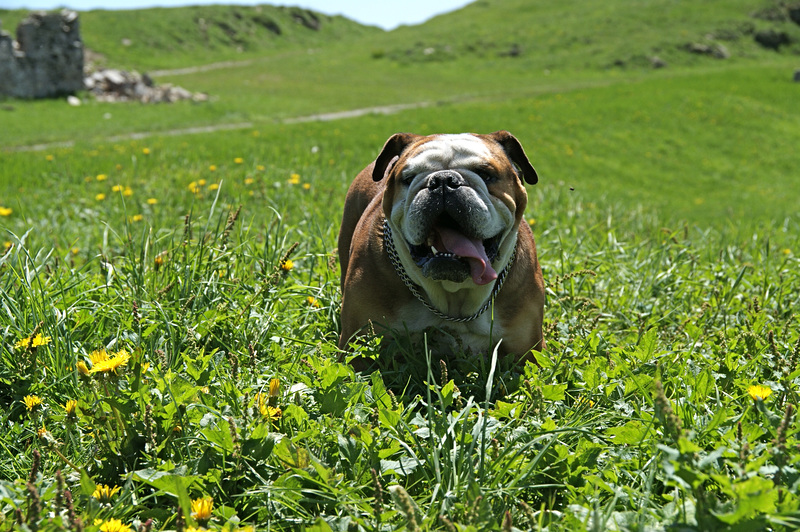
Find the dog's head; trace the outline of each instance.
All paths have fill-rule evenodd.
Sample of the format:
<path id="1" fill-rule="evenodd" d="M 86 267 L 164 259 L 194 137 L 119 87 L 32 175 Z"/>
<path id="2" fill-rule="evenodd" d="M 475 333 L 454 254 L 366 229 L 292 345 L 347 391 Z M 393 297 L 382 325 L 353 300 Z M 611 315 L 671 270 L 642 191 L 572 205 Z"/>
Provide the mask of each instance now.
<path id="1" fill-rule="evenodd" d="M 413 281 L 424 287 L 432 287 L 431 283 L 439 283 L 449 293 L 465 287 L 487 285 L 493 281 L 510 260 L 516 243 L 517 233 L 527 202 L 527 196 L 523 183 L 536 184 L 538 176 L 517 139 L 505 130 L 486 135 L 465 134 L 421 136 L 403 133 L 394 135 L 387 141 L 374 166 L 373 180 L 387 180 L 383 198 L 383 211 L 393 231 L 394 244 L 404 268 Z"/>

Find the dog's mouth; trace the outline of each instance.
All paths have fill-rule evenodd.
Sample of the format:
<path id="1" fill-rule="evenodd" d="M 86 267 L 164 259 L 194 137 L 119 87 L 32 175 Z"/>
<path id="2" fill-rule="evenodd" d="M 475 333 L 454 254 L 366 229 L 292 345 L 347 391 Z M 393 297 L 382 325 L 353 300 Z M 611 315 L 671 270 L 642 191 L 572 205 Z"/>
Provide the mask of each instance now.
<path id="1" fill-rule="evenodd" d="M 456 221 L 447 214 L 443 214 L 433 225 L 423 245 L 410 245 L 411 256 L 424 275 L 436 280 L 448 280 L 459 282 L 471 277 L 475 284 L 484 285 L 496 279 L 498 275 L 492 265 L 499 252 L 501 235 L 485 239 L 480 239 L 467 236 Z"/>

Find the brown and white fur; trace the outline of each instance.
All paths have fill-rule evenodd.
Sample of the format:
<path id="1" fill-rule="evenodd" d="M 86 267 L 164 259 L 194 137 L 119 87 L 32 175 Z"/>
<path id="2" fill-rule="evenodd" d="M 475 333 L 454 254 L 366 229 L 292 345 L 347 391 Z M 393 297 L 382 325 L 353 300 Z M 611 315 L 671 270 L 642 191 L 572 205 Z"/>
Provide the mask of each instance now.
<path id="1" fill-rule="evenodd" d="M 367 324 L 416 332 L 432 327 L 446 327 L 474 352 L 490 353 L 501 339 L 500 354 L 524 358 L 543 347 L 542 325 L 544 300 L 544 284 L 531 228 L 523 219 L 528 197 L 523 183 L 536 184 L 539 178 L 518 140 L 505 130 L 486 135 L 466 134 L 420 136 L 401 132 L 390 137 L 375 161 L 359 173 L 348 190 L 338 242 L 343 296 L 339 347 L 343 349 Z M 393 244 L 403 270 L 430 305 L 445 315 L 456 317 L 472 316 L 490 298 L 498 276 L 508 266 L 504 285 L 494 297 L 494 305 L 471 321 L 460 323 L 439 317 L 410 292 L 391 262 L 383 235 L 384 220 L 388 220 Z"/>

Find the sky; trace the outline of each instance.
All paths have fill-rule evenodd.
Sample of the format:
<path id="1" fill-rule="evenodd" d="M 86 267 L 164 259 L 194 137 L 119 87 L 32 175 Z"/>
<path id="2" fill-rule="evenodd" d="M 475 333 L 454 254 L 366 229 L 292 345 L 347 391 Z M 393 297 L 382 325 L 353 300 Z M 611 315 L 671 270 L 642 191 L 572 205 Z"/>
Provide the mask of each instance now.
<path id="1" fill-rule="evenodd" d="M 276 1 L 254 0 L 0 0 L 0 9 L 55 9 L 61 7 L 66 7 L 79 11 L 85 11 L 93 9 L 132 9 L 152 7 L 169 7 L 185 5 L 212 4 L 231 4 L 248 5 L 265 4 L 298 6 L 331 15 L 343 15 L 362 24 L 374 25 L 386 29 L 393 29 L 399 25 L 411 25 L 421 23 L 436 15 L 454 10 L 468 4 L 472 0 L 299 0 L 282 0 Z"/>

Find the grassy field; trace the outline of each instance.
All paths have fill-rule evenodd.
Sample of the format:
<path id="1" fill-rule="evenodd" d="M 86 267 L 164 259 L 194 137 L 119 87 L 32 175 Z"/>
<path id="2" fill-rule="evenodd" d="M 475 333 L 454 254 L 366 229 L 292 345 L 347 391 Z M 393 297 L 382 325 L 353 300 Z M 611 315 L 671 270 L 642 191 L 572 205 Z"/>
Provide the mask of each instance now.
<path id="1" fill-rule="evenodd" d="M 800 338 L 795 310 L 800 304 L 800 194 L 795 178 L 800 133 L 794 47 L 777 53 L 758 49 L 742 24 L 795 31 L 790 22 L 751 17 L 779 6 L 771 2 L 706 2 L 700 7 L 671 2 L 580 3 L 580 8 L 510 0 L 473 3 L 462 11 L 387 33 L 334 19 L 331 34 L 284 31 L 278 45 L 266 33 L 241 51 L 222 38 L 211 48 L 194 38 L 166 54 L 117 45 L 127 26 L 101 39 L 90 24 L 110 14 L 85 13 L 85 39 L 113 64 L 146 69 L 196 65 L 243 57 L 244 62 L 201 73 L 164 75 L 161 79 L 218 96 L 207 105 L 154 106 L 5 101 L 0 114 L 0 397 L 7 406 L 0 415 L 0 530 L 593 530 L 792 530 L 800 526 L 799 441 L 797 427 Z M 536 237 L 547 286 L 546 350 L 524 368 L 488 356 L 432 359 L 423 345 L 402 345 L 406 360 L 383 358 L 374 374 L 356 374 L 336 349 L 340 298 L 335 243 L 346 185 L 394 132 L 488 131 L 509 129 L 522 141 L 541 179 L 529 192 L 528 220 Z M 325 122 L 284 123 L 291 117 L 398 103 L 428 103 L 418 109 Z M 679 47 L 723 30 L 739 31 L 726 60 L 690 55 Z M 244 123 L 248 126 L 202 134 L 164 134 L 176 128 Z M 376 357 L 383 339 L 372 338 L 352 354 Z M 137 13 L 141 17 L 196 17 L 194 10 Z M 213 15 L 230 26 L 241 18 L 220 7 Z M 657 52 L 670 66 L 651 70 L 646 58 Z M 284 27 L 293 20 L 286 9 L 268 13 Z M 523 51 L 516 58 L 498 54 L 515 44 Z M 31 149 L 30 144 L 68 142 Z"/>

